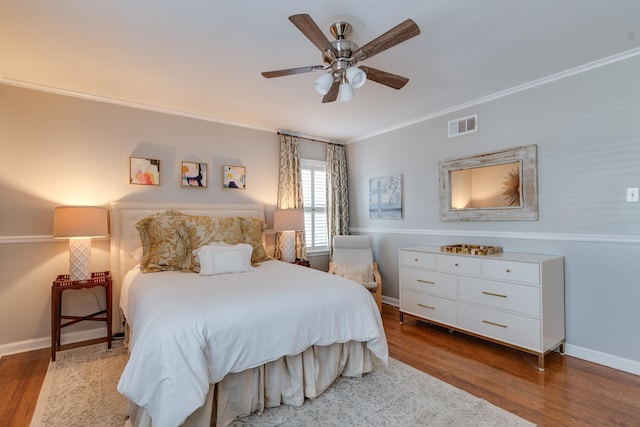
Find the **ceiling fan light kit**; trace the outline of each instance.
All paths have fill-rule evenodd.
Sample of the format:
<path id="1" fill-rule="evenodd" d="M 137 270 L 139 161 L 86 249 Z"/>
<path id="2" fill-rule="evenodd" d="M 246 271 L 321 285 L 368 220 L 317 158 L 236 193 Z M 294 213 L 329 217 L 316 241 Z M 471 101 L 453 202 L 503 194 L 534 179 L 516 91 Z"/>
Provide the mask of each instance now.
<path id="1" fill-rule="evenodd" d="M 337 99 L 343 102 L 354 99 L 353 89 L 362 87 L 368 79 L 381 84 L 399 90 L 410 80 L 407 78 L 369 67 L 357 67 L 356 64 L 396 45 L 420 34 L 420 30 L 413 20 L 408 19 L 360 48 L 355 42 L 347 39 L 353 29 L 348 22 L 338 22 L 331 25 L 330 31 L 336 40 L 330 42 L 308 14 L 297 14 L 288 18 L 322 53 L 324 65 L 319 65 L 272 71 L 261 73 L 266 78 L 270 78 L 323 70 L 329 70 L 315 81 L 314 86 L 316 91 L 323 96 L 323 103 L 332 102 Z"/>
<path id="2" fill-rule="evenodd" d="M 331 72 L 321 75 L 315 82 L 315 89 L 318 93 L 322 95 L 326 95 L 329 91 L 334 81 L 333 73 Z"/>
<path id="3" fill-rule="evenodd" d="M 354 94 L 352 86 L 347 82 L 346 77 L 343 76 L 342 81 L 340 84 L 338 97 L 339 101 L 344 102 L 352 100 L 355 97 Z"/>

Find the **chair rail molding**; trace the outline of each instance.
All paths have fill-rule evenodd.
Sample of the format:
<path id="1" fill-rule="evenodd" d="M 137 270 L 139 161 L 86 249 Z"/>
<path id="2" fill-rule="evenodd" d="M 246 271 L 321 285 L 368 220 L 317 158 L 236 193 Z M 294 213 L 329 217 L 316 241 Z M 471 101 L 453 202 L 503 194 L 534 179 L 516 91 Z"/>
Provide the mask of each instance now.
<path id="1" fill-rule="evenodd" d="M 473 237 L 515 239 L 536 240 L 559 241 L 589 242 L 598 243 L 635 244 L 640 244 L 640 235 L 634 236 L 618 235 L 596 234 L 566 233 L 526 232 L 496 231 L 470 230 L 430 229 L 399 229 L 369 228 L 351 227 L 350 232 L 358 234 L 364 233 L 410 235 L 439 236 L 450 236 Z"/>

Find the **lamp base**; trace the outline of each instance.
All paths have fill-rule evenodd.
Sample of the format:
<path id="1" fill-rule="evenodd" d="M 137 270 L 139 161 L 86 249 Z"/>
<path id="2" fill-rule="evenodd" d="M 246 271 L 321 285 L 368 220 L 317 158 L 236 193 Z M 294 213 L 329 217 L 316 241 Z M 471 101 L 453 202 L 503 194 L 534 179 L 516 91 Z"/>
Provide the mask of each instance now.
<path id="1" fill-rule="evenodd" d="M 90 279 L 91 275 L 91 238 L 71 238 L 69 241 L 70 268 L 69 275 L 71 281 L 82 281 Z"/>
<path id="2" fill-rule="evenodd" d="M 283 231 L 282 234 L 282 260 L 286 262 L 291 262 L 295 261 L 296 257 L 295 238 L 295 231 Z"/>

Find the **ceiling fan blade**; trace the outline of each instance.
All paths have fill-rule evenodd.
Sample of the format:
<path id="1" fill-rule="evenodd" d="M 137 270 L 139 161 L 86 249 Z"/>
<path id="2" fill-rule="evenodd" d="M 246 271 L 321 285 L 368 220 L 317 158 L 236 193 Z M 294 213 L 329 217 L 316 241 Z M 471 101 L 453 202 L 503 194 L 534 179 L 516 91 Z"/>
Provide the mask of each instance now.
<path id="1" fill-rule="evenodd" d="M 335 101 L 337 98 L 339 90 L 339 82 L 335 80 L 329 91 L 323 98 L 322 103 L 327 103 Z"/>
<path id="2" fill-rule="evenodd" d="M 319 65 L 314 66 L 310 66 L 279 70 L 269 71 L 261 73 L 263 77 L 268 78 L 278 77 L 298 74 L 323 70 L 325 66 Z"/>
<path id="3" fill-rule="evenodd" d="M 298 14 L 289 17 L 289 20 L 322 52 L 329 50 L 335 52 L 334 47 L 314 21 L 308 14 Z"/>
<path id="4" fill-rule="evenodd" d="M 367 79 L 384 85 L 398 90 L 405 86 L 409 79 L 401 76 L 390 73 L 366 66 L 359 67 L 366 73 Z"/>
<path id="5" fill-rule="evenodd" d="M 410 19 L 407 20 L 386 32 L 363 46 L 354 53 L 351 59 L 356 61 L 360 61 L 370 57 L 390 48 L 411 38 L 420 34 L 420 30 L 416 23 Z"/>

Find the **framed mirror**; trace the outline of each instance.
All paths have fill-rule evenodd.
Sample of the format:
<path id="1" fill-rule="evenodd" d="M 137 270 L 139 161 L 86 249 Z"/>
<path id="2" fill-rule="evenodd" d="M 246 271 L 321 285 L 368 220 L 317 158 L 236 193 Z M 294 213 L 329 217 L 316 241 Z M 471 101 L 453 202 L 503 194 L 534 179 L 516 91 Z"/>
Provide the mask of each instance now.
<path id="1" fill-rule="evenodd" d="M 440 182 L 440 219 L 444 221 L 507 220 L 538 220 L 537 168 L 537 145 L 529 145 L 466 157 L 446 160 L 439 162 Z"/>

